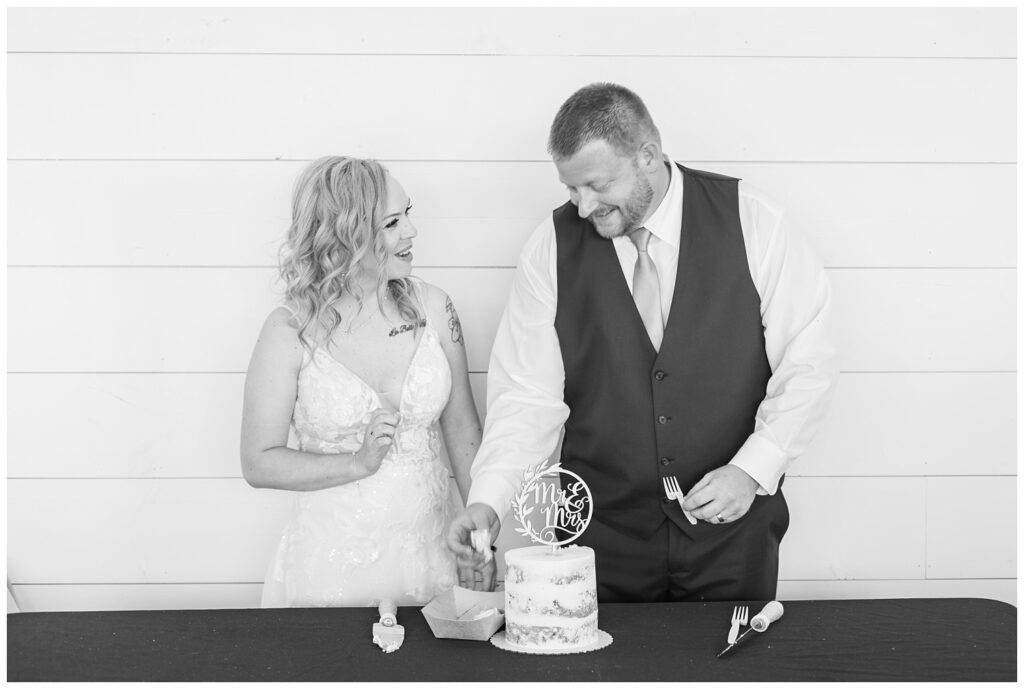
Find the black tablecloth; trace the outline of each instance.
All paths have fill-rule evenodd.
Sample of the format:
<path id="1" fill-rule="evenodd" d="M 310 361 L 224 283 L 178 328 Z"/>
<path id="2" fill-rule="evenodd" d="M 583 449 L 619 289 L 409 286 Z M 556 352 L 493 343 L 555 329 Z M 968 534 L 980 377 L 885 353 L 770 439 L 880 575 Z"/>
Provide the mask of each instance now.
<path id="1" fill-rule="evenodd" d="M 598 625 L 615 639 L 610 647 L 585 654 L 544 656 L 510 653 L 483 642 L 435 639 L 418 608 L 400 608 L 399 621 L 406 629 L 405 644 L 396 653 L 384 654 L 370 640 L 376 610 L 359 608 L 25 613 L 8 615 L 8 680 L 154 680 L 519 681 L 872 680 L 1016 680 L 1016 607 L 983 599 L 895 599 L 891 600 L 785 601 L 785 617 L 726 657 L 715 658 L 724 645 L 733 603 L 601 604 Z M 764 603 L 754 601 L 751 615 Z"/>

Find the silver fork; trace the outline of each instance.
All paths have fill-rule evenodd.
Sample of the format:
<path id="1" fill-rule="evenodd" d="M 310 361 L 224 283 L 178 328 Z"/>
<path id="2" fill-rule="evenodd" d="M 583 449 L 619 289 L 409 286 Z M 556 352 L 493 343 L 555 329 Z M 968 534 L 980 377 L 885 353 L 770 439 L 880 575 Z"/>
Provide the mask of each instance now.
<path id="1" fill-rule="evenodd" d="M 748 622 L 749 608 L 746 606 L 735 606 L 731 620 L 731 627 L 728 636 L 727 643 L 731 644 L 735 643 L 741 626 L 745 626 Z"/>
<path id="2" fill-rule="evenodd" d="M 697 525 L 697 521 L 683 506 L 684 495 L 680 488 L 677 478 L 674 476 L 663 477 L 663 483 L 666 495 L 670 499 L 675 499 L 678 503 L 688 521 L 693 525 Z"/>

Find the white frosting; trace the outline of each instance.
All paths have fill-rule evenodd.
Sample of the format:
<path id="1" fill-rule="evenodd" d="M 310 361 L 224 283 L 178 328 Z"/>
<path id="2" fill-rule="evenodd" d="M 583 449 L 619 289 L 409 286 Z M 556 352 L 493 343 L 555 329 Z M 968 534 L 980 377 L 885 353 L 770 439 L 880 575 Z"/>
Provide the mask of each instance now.
<path id="1" fill-rule="evenodd" d="M 558 572 L 563 572 L 568 569 L 594 564 L 593 550 L 588 547 L 570 546 L 566 548 L 553 548 L 549 546 L 538 545 L 509 550 L 505 554 L 506 565 L 520 565 L 529 567 L 531 572 L 553 571 Z"/>
<path id="2" fill-rule="evenodd" d="M 572 546 L 566 549 L 553 550 L 550 546 L 533 546 L 505 552 L 506 568 L 505 595 L 506 637 L 510 643 L 523 646 L 570 649 L 587 645 L 597 638 L 596 576 L 593 549 L 586 547 Z"/>

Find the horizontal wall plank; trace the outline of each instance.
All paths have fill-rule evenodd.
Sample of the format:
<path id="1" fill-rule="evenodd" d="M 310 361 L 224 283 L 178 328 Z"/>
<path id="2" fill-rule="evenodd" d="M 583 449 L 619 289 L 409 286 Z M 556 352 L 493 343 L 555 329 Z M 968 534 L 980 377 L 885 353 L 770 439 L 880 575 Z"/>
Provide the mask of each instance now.
<path id="1" fill-rule="evenodd" d="M 105 480 L 8 480 L 8 523 L 18 527 L 9 530 L 7 540 L 8 576 L 13 584 L 198 583 L 262 582 L 282 529 L 290 515 L 295 498 L 294 492 L 253 489 L 242 479 L 154 480 L 113 479 Z"/>
<path id="2" fill-rule="evenodd" d="M 11 371 L 244 371 L 263 320 L 279 302 L 281 292 L 273 270 L 204 270 L 102 269 L 11 269 L 8 273 L 10 294 L 31 294 L 34 298 L 11 301 L 8 325 L 10 336 L 8 366 Z M 42 344 L 56 330 L 75 333 L 74 347 L 60 341 Z M 45 327 L 46 320 L 62 320 L 64 325 Z M 61 319 L 53 319 L 43 312 L 60 313 Z M 39 346 L 50 350 L 49 354 L 40 356 Z"/>
<path id="3" fill-rule="evenodd" d="M 824 425 L 806 453 L 792 465 L 791 476 L 983 475 L 988 474 L 1016 475 L 1016 373 L 905 373 L 877 374 L 842 374 Z"/>
<path id="4" fill-rule="evenodd" d="M 1016 275 L 1014 270 L 831 270 L 829 276 L 835 295 L 836 311 L 840 326 L 840 360 L 843 371 L 1013 371 L 1016 366 Z"/>
<path id="5" fill-rule="evenodd" d="M 310 158 L 329 150 L 401 160 L 546 160 L 545 141 L 551 118 L 564 99 L 583 84 L 600 80 L 624 83 L 642 95 L 660 128 L 666 149 L 683 159 L 737 161 L 1013 162 L 1015 157 L 1015 62 L 1010 60 L 762 58 L 414 56 L 11 54 L 8 58 L 8 156 L 13 158 L 248 159 Z M 344 74 L 345 89 L 324 88 Z M 664 89 L 665 74 L 673 74 L 674 88 Z M 970 131 L 972 136 L 949 136 L 952 131 Z"/>
<path id="6" fill-rule="evenodd" d="M 259 608 L 262 583 L 231 583 L 226 584 L 188 584 L 16 585 L 13 590 L 21 612 L 108 610 L 214 609 Z M 777 598 L 782 601 L 812 600 L 960 597 L 981 597 L 1017 605 L 1016 579 L 961 579 L 957 580 L 804 581 L 780 579 Z"/>
<path id="7" fill-rule="evenodd" d="M 787 221 L 804 233 L 826 267 L 1009 267 L 1016 266 L 1015 165 L 850 165 L 752 164 L 715 164 L 712 170 L 745 179 L 768 194 L 785 208 Z M 965 228 L 970 228 L 970 242 L 964 239 Z"/>
<path id="8" fill-rule="evenodd" d="M 260 608 L 262 583 L 226 583 L 222 584 L 89 584 L 55 585 L 17 585 L 13 587 L 16 600 L 21 612 L 116 610 L 218 609 Z"/>
<path id="9" fill-rule="evenodd" d="M 241 477 L 238 448 L 244 374 L 58 374 L 13 374 L 8 376 L 7 476 L 17 478 L 142 478 Z M 1016 475 L 1016 373 L 989 373 L 843 374 L 825 424 L 805 455 L 792 465 L 789 476 L 835 476 Z M 473 373 L 470 378 L 481 419 L 486 401 L 486 373 Z M 59 419 L 61 433 L 53 434 L 54 419 Z"/>
<path id="10" fill-rule="evenodd" d="M 307 162 L 157 161 L 13 161 L 8 163 L 8 262 L 12 265 L 277 265 L 277 250 L 290 222 L 290 196 L 293 182 Z M 763 190 L 786 208 L 788 221 L 808 238 L 825 265 L 832 267 L 1013 267 L 1016 262 L 1016 167 L 1011 165 L 701 163 L 687 161 L 688 165 L 740 177 Z M 413 217 L 420 234 L 414 242 L 417 266 L 514 266 L 525 240 L 549 211 L 567 198 L 551 162 L 385 162 L 414 201 Z M 54 189 L 60 189 L 61 203 L 52 204 Z M 970 228 L 971 242 L 963 241 L 965 228 Z"/>
<path id="11" fill-rule="evenodd" d="M 872 581 L 844 580 L 840 581 L 808 581 L 779 579 L 777 598 L 782 601 L 795 600 L 883 599 L 900 598 L 985 598 L 1017 605 L 1017 579 L 888 580 Z"/>
<path id="12" fill-rule="evenodd" d="M 925 478 L 817 478 L 795 477 L 786 481 L 783 490 L 790 509 L 791 523 L 780 549 L 780 579 L 844 580 L 849 579 L 921 579 L 925 577 L 925 543 L 926 511 Z"/>
<path id="13" fill-rule="evenodd" d="M 822 55 L 1015 57 L 1014 15 L 1011 9 L 925 8 L 720 8 L 557 8 L 299 8 L 207 8 L 11 9 L 8 19 L 8 51 L 23 51 L 391 53 L 530 54 L 559 55 L 589 53 L 612 55 Z"/>
<path id="14" fill-rule="evenodd" d="M 947 477 L 928 477 L 926 481 L 928 518 L 927 527 L 927 578 L 1017 577 L 1017 477 L 976 477 L 959 479 Z M 971 462 L 971 455 L 965 455 L 964 462 Z"/>
<path id="15" fill-rule="evenodd" d="M 8 477 L 69 478 L 128 478 L 241 477 L 239 450 L 244 374 L 28 374 L 8 376 Z M 53 433 L 56 424 L 62 432 Z"/>
<path id="16" fill-rule="evenodd" d="M 278 301 L 274 269 L 12 268 L 8 270 L 8 287 L 12 295 L 32 295 L 32 299 L 13 299 L 8 306 L 8 367 L 13 372 L 54 371 L 77 372 L 244 372 L 261 323 Z M 835 270 L 829 271 L 840 319 L 841 364 L 846 371 L 1008 371 L 1015 369 L 1015 270 Z M 507 269 L 421 269 L 416 273 L 447 290 L 457 305 L 465 330 L 471 371 L 484 371 L 514 271 Z M 74 347 L 68 346 L 67 332 L 75 333 Z"/>

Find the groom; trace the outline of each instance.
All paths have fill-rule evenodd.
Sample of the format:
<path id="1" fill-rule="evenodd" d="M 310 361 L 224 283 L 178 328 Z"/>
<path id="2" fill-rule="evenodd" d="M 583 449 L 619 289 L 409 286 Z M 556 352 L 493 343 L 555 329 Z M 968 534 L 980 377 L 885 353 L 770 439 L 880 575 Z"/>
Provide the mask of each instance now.
<path id="1" fill-rule="evenodd" d="M 781 487 L 787 466 L 803 451 L 821 423 L 838 376 L 830 290 L 822 267 L 783 222 L 781 208 L 740 180 L 679 166 L 662 152 L 660 134 L 640 97 L 622 86 L 600 83 L 581 88 L 561 106 L 551 127 L 548 148 L 570 199 L 540 225 L 523 249 L 492 352 L 488 377 L 488 409 L 482 445 L 473 464 L 468 506 L 450 526 L 448 545 L 463 560 L 473 557 L 469 533 L 488 528 L 493 539 L 527 468 L 552 455 L 561 439 L 561 465 L 583 477 L 594 495 L 594 519 L 577 543 L 595 549 L 599 601 L 766 600 L 776 596 L 779 545 L 790 521 Z M 687 495 L 683 507 L 699 521 L 692 525 L 662 490 L 665 477 L 675 477 Z"/>

